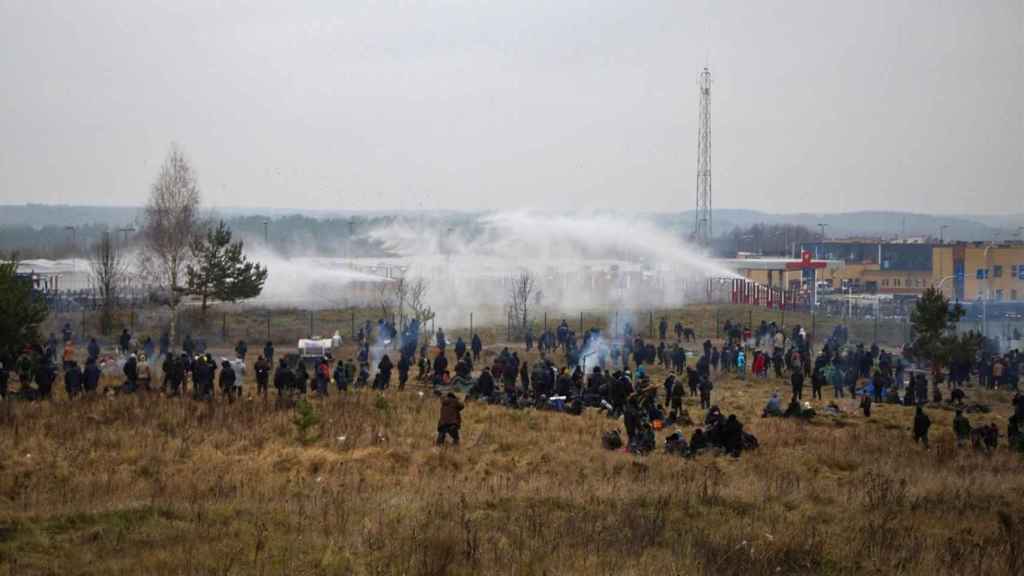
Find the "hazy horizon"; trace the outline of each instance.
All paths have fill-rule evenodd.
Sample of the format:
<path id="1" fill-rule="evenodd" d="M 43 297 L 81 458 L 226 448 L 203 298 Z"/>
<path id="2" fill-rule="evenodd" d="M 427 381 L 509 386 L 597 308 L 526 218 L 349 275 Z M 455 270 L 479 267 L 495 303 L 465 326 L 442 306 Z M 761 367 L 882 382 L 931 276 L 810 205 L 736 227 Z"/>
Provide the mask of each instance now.
<path id="1" fill-rule="evenodd" d="M 206 206 L 214 208 L 373 211 L 429 210 L 588 209 L 662 214 L 694 209 L 698 71 L 708 63 L 714 76 L 712 103 L 713 206 L 785 214 L 891 211 L 945 216 L 1019 214 L 1024 167 L 1024 3 L 1008 0 L 976 2 L 750 3 L 541 3 L 364 5 L 314 1 L 284 5 L 189 2 L 149 3 L 110 0 L 84 3 L 0 1 L 0 70 L 7 86 L 0 112 L 0 202 L 140 207 L 172 143 L 179 145 L 195 167 Z"/>

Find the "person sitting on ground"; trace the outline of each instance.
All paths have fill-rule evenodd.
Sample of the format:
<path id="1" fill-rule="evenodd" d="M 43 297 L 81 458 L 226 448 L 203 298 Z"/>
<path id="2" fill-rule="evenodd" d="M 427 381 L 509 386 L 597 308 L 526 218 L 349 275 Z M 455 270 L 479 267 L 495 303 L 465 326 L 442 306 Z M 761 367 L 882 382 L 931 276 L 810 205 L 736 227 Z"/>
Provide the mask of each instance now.
<path id="1" fill-rule="evenodd" d="M 490 367 L 485 366 L 482 371 L 476 382 L 471 388 L 468 395 L 472 398 L 489 398 L 494 394 L 495 388 L 495 381 Z"/>
<path id="2" fill-rule="evenodd" d="M 666 454 L 682 456 L 687 456 L 689 452 L 689 446 L 684 436 L 681 431 L 676 430 L 666 438 L 664 444 L 664 449 Z"/>
<path id="3" fill-rule="evenodd" d="M 730 414 L 722 426 L 722 442 L 726 453 L 734 457 L 738 457 L 743 449 L 743 425 L 734 414 Z"/>
<path id="4" fill-rule="evenodd" d="M 447 435 L 451 437 L 454 445 L 458 446 L 460 441 L 461 417 L 461 412 L 464 408 L 464 404 L 460 401 L 454 393 L 449 392 L 442 400 L 440 410 L 440 415 L 437 428 L 436 446 L 444 446 Z"/>
<path id="5" fill-rule="evenodd" d="M 928 431 L 931 425 L 931 420 L 924 412 L 922 406 L 918 405 L 916 410 L 913 427 L 913 431 L 914 441 L 922 443 L 926 449 L 928 446 Z"/>
<path id="6" fill-rule="evenodd" d="M 622 448 L 623 445 L 620 431 L 616 429 L 607 431 L 602 435 L 602 446 L 608 450 L 616 450 Z"/>
<path id="7" fill-rule="evenodd" d="M 762 417 L 781 417 L 783 414 L 778 392 L 776 389 L 772 394 L 765 407 L 762 414 Z"/>
<path id="8" fill-rule="evenodd" d="M 705 417 L 704 422 L 705 427 L 709 429 L 716 427 L 724 421 L 724 418 L 720 410 L 716 404 L 715 406 L 711 406 Z"/>
<path id="9" fill-rule="evenodd" d="M 636 454 L 644 455 L 654 450 L 656 445 L 656 440 L 654 431 L 650 423 L 644 419 L 639 424 L 637 432 L 631 440 L 630 445 L 630 451 Z"/>
<path id="10" fill-rule="evenodd" d="M 692 436 L 690 443 L 690 455 L 695 456 L 708 447 L 708 442 L 706 434 L 702 428 L 696 428 Z"/>
<path id="11" fill-rule="evenodd" d="M 803 415 L 803 411 L 798 400 L 795 397 L 791 397 L 791 400 L 787 406 L 786 411 L 781 415 L 785 418 L 801 417 Z"/>

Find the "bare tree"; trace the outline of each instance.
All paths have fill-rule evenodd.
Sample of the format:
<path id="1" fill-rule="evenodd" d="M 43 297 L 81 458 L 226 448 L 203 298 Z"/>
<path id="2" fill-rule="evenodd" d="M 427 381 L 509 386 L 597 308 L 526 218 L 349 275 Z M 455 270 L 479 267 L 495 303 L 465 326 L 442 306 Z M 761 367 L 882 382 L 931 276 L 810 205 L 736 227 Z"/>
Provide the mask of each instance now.
<path id="1" fill-rule="evenodd" d="M 527 271 L 521 271 L 518 276 L 512 279 L 509 295 L 509 304 L 513 318 L 518 325 L 516 330 L 521 334 L 525 334 L 528 326 L 528 310 L 531 300 L 531 296 L 535 289 L 535 281 L 532 275 Z"/>
<path id="2" fill-rule="evenodd" d="M 431 307 L 426 303 L 426 296 L 429 289 L 429 282 L 423 278 L 417 278 L 409 283 L 407 290 L 407 297 L 406 302 L 412 316 L 422 324 L 429 321 L 434 318 L 435 314 Z"/>
<path id="3" fill-rule="evenodd" d="M 108 230 L 93 246 L 89 255 L 90 274 L 94 283 L 100 303 L 101 312 L 100 317 L 100 329 L 103 334 L 109 334 L 113 324 L 113 313 L 122 286 L 126 278 L 127 272 L 127 264 L 113 238 Z"/>
<path id="4" fill-rule="evenodd" d="M 390 319 L 397 301 L 396 290 L 396 282 L 401 284 L 401 279 L 393 281 L 382 281 L 378 283 L 376 287 L 377 297 L 377 304 L 381 313 L 381 318 Z"/>
<path id="5" fill-rule="evenodd" d="M 183 154 L 177 147 L 173 146 L 152 187 L 149 199 L 144 211 L 144 221 L 142 232 L 144 252 L 142 262 L 150 280 L 157 290 L 157 297 L 171 309 L 170 340 L 175 342 L 178 307 L 184 295 L 183 282 L 187 265 L 190 261 L 192 240 L 201 227 L 199 218 L 200 196 L 196 175 Z"/>

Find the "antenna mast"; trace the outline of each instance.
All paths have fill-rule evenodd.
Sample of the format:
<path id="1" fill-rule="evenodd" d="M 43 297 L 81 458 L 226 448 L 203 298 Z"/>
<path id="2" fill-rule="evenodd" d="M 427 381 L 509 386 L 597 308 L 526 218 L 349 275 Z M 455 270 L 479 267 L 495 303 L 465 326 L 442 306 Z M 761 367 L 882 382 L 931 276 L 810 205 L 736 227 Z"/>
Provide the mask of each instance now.
<path id="1" fill-rule="evenodd" d="M 706 65 L 699 77 L 699 87 L 700 93 L 699 108 L 698 148 L 697 171 L 696 214 L 695 240 L 699 245 L 709 246 L 712 236 L 712 219 L 711 215 L 712 197 L 711 170 L 711 137 L 710 114 L 711 76 L 709 69 Z"/>

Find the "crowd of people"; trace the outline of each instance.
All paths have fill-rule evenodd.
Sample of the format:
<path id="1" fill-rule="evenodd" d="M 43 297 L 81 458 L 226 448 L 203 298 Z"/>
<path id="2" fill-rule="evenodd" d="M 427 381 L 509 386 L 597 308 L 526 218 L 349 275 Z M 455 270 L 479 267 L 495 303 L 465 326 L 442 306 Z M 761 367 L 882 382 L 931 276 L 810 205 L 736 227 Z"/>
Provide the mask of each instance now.
<path id="1" fill-rule="evenodd" d="M 422 339 L 420 322 L 413 320 L 398 330 L 391 322 L 366 323 L 357 333 L 357 351 L 351 359 L 276 357 L 273 343 L 267 342 L 253 364 L 257 395 L 267 397 L 272 386 L 280 399 L 311 394 L 318 396 L 360 388 L 388 389 L 396 372 L 398 389 L 404 390 L 416 368 L 415 382 L 432 388 L 444 399 L 457 392 L 472 400 L 516 408 L 529 407 L 578 414 L 589 407 L 623 420 L 626 449 L 640 453 L 653 449 L 654 430 L 692 422 L 683 404 L 691 396 L 707 414 L 688 441 L 678 433 L 669 435 L 672 452 L 694 454 L 712 445 L 734 455 L 757 444 L 734 415 L 723 417 L 713 401 L 714 379 L 731 373 L 740 379 L 782 379 L 789 382 L 792 394 L 785 410 L 777 390 L 767 402 L 763 416 L 810 417 L 815 413 L 805 402 L 805 385 L 810 385 L 810 399 L 823 401 L 823 390 L 831 387 L 833 401 L 825 411 L 838 410 L 835 399 L 860 397 L 863 414 L 870 416 L 872 404 L 881 402 L 915 407 L 914 440 L 927 444 L 930 420 L 923 407 L 944 402 L 957 408 L 954 430 L 959 441 L 994 447 L 1000 434 L 991 423 L 972 429 L 965 413 L 970 374 L 976 374 L 981 387 L 1017 389 L 1022 356 L 1016 351 L 1001 355 L 984 354 L 971 363 L 959 362 L 948 367 L 947 398 L 935 377 L 930 388 L 927 375 L 898 354 L 863 344 L 850 345 L 845 327 L 838 326 L 816 352 L 802 327 L 795 326 L 786 331 L 771 321 L 753 327 L 726 320 L 720 345 L 706 339 L 698 349 L 687 350 L 685 344 L 696 341 L 695 332 L 678 321 L 670 334 L 668 320 L 658 322 L 658 344 L 643 339 L 627 321 L 619 334 L 609 336 L 592 327 L 579 336 L 563 321 L 553 330 L 545 330 L 536 341 L 538 354 L 528 361 L 534 345 L 532 333 L 525 334 L 526 354 L 504 347 L 488 362 L 482 361 L 483 341 L 474 333 L 467 342 L 460 336 L 451 343 L 442 328 Z M 185 336 L 179 353 L 172 351 L 168 337 L 135 339 L 125 328 L 116 341 L 118 384 L 105 390 L 112 395 L 156 390 L 173 397 L 187 394 L 198 400 L 235 400 L 243 396 L 248 345 L 243 339 L 234 346 L 235 358 L 215 360 L 203 340 Z M 7 396 L 12 367 L 21 385 L 14 395 L 27 400 L 48 399 L 61 373 L 69 398 L 98 392 L 102 375 L 110 372 L 110 358 L 103 359 L 95 338 L 87 342 L 85 364 L 80 367 L 70 326 L 63 327 L 60 341 L 54 333 L 44 344 L 27 348 L 17 359 L 0 362 L 0 394 Z M 1024 405 L 1018 393 L 1006 436 L 1012 441 L 1018 439 Z M 459 440 L 453 402 L 446 400 L 445 432 L 438 437 Z M 649 370 L 660 365 L 667 375 L 660 387 L 651 381 Z M 605 445 L 616 443 L 610 434 Z"/>

